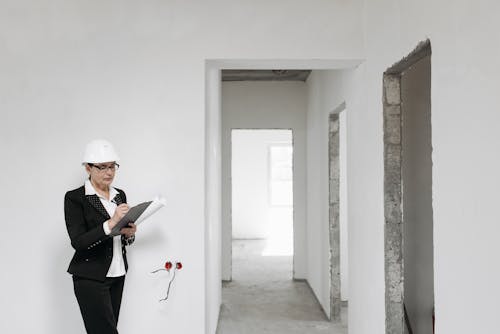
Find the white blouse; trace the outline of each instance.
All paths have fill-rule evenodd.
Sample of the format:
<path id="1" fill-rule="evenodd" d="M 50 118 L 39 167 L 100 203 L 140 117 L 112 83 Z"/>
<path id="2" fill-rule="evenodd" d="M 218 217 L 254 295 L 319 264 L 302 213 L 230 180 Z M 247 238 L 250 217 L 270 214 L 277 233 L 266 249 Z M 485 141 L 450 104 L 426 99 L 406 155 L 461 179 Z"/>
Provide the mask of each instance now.
<path id="1" fill-rule="evenodd" d="M 117 277 L 125 275 L 125 266 L 122 254 L 122 250 L 121 235 L 113 236 L 113 255 L 110 267 L 106 276 L 109 277 Z M 97 193 L 89 180 L 85 180 L 85 195 L 97 195 L 110 217 L 114 215 L 117 205 L 117 204 L 112 201 L 119 192 L 115 188 L 111 187 L 110 188 L 109 200 Z M 110 235 L 111 231 L 108 224 L 108 220 L 103 223 L 103 228 L 106 235 Z"/>

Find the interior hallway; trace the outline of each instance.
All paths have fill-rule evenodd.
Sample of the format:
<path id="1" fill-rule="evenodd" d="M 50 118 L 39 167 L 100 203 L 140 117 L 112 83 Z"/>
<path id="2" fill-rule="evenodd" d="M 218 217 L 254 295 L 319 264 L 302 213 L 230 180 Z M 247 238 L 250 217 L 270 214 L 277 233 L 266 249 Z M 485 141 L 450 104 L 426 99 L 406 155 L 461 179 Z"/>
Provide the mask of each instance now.
<path id="1" fill-rule="evenodd" d="M 329 322 L 306 282 L 291 280 L 292 256 L 265 256 L 261 255 L 266 246 L 266 240 L 233 240 L 233 281 L 223 283 L 222 302 L 217 334 L 259 334 L 270 333 L 274 334 L 287 333 L 318 333 L 341 334 L 347 333 L 347 309 L 342 310 L 342 324 L 334 324 Z"/>

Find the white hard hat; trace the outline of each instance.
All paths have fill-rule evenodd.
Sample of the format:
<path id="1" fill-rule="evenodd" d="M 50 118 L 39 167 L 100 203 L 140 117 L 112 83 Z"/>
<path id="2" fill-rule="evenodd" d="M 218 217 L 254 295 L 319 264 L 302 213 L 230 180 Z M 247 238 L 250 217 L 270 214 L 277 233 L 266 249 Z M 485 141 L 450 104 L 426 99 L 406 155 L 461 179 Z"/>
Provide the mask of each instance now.
<path id="1" fill-rule="evenodd" d="M 88 143 L 86 147 L 83 159 L 82 164 L 89 163 L 101 163 L 114 161 L 118 161 L 119 158 L 112 144 L 106 140 L 100 139 L 96 139 Z"/>

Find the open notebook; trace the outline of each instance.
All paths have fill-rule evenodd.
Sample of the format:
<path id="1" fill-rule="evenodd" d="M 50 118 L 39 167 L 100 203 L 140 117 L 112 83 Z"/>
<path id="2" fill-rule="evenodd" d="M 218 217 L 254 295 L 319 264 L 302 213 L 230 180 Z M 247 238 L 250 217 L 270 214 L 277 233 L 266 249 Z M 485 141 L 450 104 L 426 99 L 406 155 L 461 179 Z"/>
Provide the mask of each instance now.
<path id="1" fill-rule="evenodd" d="M 163 197 L 157 197 L 151 201 L 144 202 L 130 208 L 126 215 L 115 225 L 111 231 L 111 235 L 114 236 L 119 235 L 121 228 L 126 227 L 130 223 L 134 223 L 138 225 L 149 217 L 155 213 L 164 206 L 166 202 Z"/>

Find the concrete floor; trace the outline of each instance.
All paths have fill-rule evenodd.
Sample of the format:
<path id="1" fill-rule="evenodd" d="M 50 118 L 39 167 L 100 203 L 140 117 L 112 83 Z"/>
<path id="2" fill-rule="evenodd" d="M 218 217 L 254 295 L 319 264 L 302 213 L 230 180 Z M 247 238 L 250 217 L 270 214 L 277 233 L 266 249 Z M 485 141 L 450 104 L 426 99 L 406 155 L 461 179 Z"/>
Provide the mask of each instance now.
<path id="1" fill-rule="evenodd" d="M 282 333 L 293 334 L 316 333 L 347 334 L 347 308 L 342 310 L 342 323 L 334 324 L 329 322 L 306 282 L 298 281 L 292 281 L 292 258 L 288 256 L 262 256 L 261 254 L 266 245 L 266 240 L 238 240 L 233 242 L 233 281 L 223 283 L 221 312 L 218 327 L 217 334 L 263 334 L 267 333 L 278 334 Z"/>

